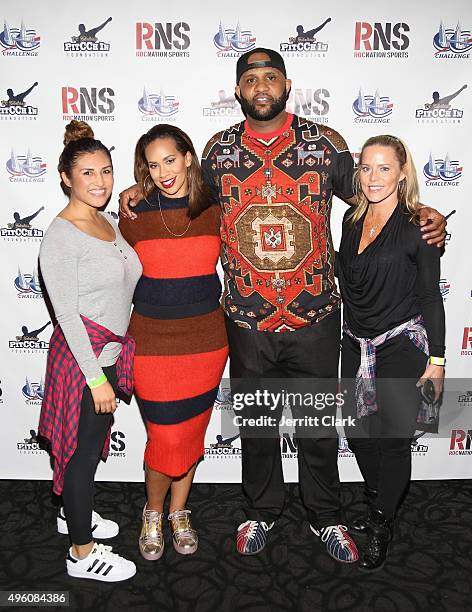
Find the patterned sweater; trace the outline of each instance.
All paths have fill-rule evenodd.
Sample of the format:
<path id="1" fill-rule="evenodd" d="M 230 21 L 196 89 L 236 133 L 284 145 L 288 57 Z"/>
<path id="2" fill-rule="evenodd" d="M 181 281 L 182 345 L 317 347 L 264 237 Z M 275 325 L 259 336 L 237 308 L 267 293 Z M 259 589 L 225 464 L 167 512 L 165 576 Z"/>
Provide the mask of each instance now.
<path id="1" fill-rule="evenodd" d="M 330 228 L 330 216 L 333 191 L 345 199 L 352 197 L 353 161 L 344 140 L 335 130 L 288 113 L 286 124 L 277 132 L 261 134 L 253 132 L 244 121 L 217 134 L 208 143 L 203 154 L 202 165 L 206 181 L 218 192 L 222 207 L 222 262 L 225 274 L 223 305 L 226 314 L 239 325 L 253 330 L 281 332 L 294 330 L 316 322 L 338 308 L 340 300 L 334 280 L 334 256 Z"/>

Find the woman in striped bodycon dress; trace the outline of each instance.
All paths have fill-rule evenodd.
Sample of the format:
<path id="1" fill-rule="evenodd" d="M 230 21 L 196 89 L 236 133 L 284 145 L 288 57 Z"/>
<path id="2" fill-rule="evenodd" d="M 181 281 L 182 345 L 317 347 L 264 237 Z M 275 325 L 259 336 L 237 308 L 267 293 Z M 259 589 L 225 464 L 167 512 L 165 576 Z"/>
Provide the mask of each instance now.
<path id="1" fill-rule="evenodd" d="M 162 530 L 164 501 L 170 489 L 170 510 L 169 519 L 175 549 L 182 554 L 194 553 L 198 545 L 197 535 L 190 522 L 190 512 L 186 505 L 197 463 L 204 452 L 204 437 L 227 357 L 228 350 L 223 315 L 219 302 L 221 287 L 216 270 L 220 247 L 220 210 L 203 183 L 199 162 L 190 138 L 176 126 L 160 124 L 155 126 L 139 139 L 135 153 L 135 175 L 145 197 L 137 206 L 137 220 L 121 219 L 120 228 L 125 238 L 135 249 L 143 266 L 143 274 L 136 289 L 129 333 L 136 339 L 136 353 L 134 365 L 135 392 L 145 419 L 148 437 L 145 454 L 147 501 L 143 511 L 143 520 L 139 543 L 141 553 L 145 559 L 156 560 L 162 555 L 164 544 Z"/>

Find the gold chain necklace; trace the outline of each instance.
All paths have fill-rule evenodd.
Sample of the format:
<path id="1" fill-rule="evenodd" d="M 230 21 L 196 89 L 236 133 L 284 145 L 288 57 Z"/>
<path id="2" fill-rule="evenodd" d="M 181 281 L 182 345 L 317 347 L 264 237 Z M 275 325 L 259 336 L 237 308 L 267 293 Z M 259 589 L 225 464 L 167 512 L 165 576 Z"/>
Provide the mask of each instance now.
<path id="1" fill-rule="evenodd" d="M 160 192 L 158 189 L 157 193 L 158 201 L 158 205 L 162 222 L 168 232 L 175 237 L 180 237 L 184 236 L 187 232 L 189 228 L 191 223 L 191 219 L 190 218 L 186 228 L 182 233 L 178 234 L 174 233 L 168 226 L 165 221 L 162 211 L 160 199 Z M 146 197 L 144 197 L 145 201 L 146 201 L 150 208 L 155 208 L 154 206 L 150 204 Z"/>

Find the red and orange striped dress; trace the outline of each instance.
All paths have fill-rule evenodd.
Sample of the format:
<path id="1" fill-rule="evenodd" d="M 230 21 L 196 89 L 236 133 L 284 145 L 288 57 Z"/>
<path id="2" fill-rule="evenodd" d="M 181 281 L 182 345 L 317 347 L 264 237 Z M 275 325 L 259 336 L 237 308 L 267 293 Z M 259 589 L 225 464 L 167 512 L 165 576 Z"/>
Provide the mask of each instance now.
<path id="1" fill-rule="evenodd" d="M 188 198 L 167 198 L 160 195 L 162 217 L 159 208 L 157 195 L 151 194 L 146 201 L 140 202 L 136 208 L 137 220 L 120 220 L 120 229 L 124 237 L 135 248 L 143 267 L 143 274 L 136 288 L 129 332 L 136 341 L 136 352 L 134 364 L 135 393 L 146 422 L 148 437 L 145 453 L 145 464 L 153 470 L 175 477 L 185 474 L 204 453 L 204 436 L 227 358 L 228 351 L 223 312 L 219 302 L 221 286 L 216 270 L 220 249 L 220 207 L 211 206 L 194 219 L 183 236 L 177 237 L 172 234 L 181 234 L 188 225 Z"/>

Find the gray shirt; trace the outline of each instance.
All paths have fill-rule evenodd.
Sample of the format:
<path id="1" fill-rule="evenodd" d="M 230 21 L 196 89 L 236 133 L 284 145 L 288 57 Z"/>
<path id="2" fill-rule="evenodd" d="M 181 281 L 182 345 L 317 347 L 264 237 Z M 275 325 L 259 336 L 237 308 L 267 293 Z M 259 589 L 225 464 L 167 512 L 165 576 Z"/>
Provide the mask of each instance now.
<path id="1" fill-rule="evenodd" d="M 133 293 L 142 271 L 142 266 L 136 253 L 124 239 L 116 223 L 108 213 L 101 213 L 113 228 L 117 237 L 111 242 L 99 239 L 86 234 L 69 221 L 60 217 L 54 218 L 45 234 L 41 245 L 39 257 L 42 275 L 57 319 L 72 353 L 87 381 L 103 374 L 102 367 L 113 365 L 117 361 L 122 345 L 118 343 L 108 343 L 96 359 L 86 329 L 79 315 L 83 315 L 118 335 L 124 335 L 127 330 Z"/>

